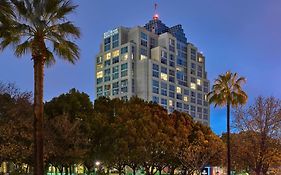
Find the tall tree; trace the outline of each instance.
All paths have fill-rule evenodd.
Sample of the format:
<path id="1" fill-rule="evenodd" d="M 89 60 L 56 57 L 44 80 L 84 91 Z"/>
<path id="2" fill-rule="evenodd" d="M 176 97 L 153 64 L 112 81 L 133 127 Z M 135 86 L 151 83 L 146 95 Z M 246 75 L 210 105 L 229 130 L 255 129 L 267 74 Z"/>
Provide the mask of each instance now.
<path id="1" fill-rule="evenodd" d="M 209 102 L 215 104 L 215 108 L 217 105 L 222 106 L 227 106 L 227 171 L 228 175 L 230 175 L 231 171 L 231 166 L 230 141 L 230 107 L 232 106 L 236 107 L 241 104 L 245 104 L 246 103 L 248 98 L 246 93 L 242 90 L 242 86 L 241 88 L 242 83 L 245 83 L 245 78 L 243 77 L 238 77 L 237 73 L 232 73 L 228 71 L 224 74 L 220 75 L 219 76 L 215 81 L 213 86 L 212 87 L 212 91 L 208 94 Z"/>
<path id="2" fill-rule="evenodd" d="M 34 174 L 39 175 L 43 175 L 43 90 L 44 70 L 44 66 L 53 64 L 55 61 L 54 56 L 50 49 L 51 47 L 54 53 L 60 57 L 72 63 L 79 59 L 79 47 L 72 41 L 80 37 L 80 31 L 72 22 L 67 20 L 67 15 L 71 14 L 76 8 L 77 6 L 73 4 L 71 0 L 8 0 L 1 0 L 1 4 L 4 4 L 6 8 L 6 14 L 13 12 L 13 15 L 5 15 L 1 8 L 0 29 L 0 50 L 4 49 L 8 46 L 13 46 L 15 51 L 15 55 L 19 57 L 31 52 L 32 59 L 34 66 L 34 138 L 35 142 L 34 146 L 35 168 Z"/>
<path id="3" fill-rule="evenodd" d="M 267 174 L 270 168 L 279 167 L 281 166 L 281 101 L 273 97 L 263 98 L 265 97 L 258 97 L 253 104 L 247 108 L 238 108 L 234 113 L 235 116 L 234 125 L 239 132 L 238 137 L 233 136 L 233 142 L 242 142 L 241 146 L 238 144 L 236 144 L 236 148 L 232 149 L 239 155 L 239 159 L 237 162 L 238 166 L 243 168 L 247 167 L 251 172 L 255 172 L 256 175 L 263 175 Z"/>

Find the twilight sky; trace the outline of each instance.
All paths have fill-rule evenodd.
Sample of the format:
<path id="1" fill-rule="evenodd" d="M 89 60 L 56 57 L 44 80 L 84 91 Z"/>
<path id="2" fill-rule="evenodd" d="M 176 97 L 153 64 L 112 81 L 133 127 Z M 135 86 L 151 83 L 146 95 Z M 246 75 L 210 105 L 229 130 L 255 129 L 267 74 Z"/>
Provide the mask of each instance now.
<path id="1" fill-rule="evenodd" d="M 217 0 L 158 0 L 158 12 L 161 20 L 168 26 L 172 26 L 178 24 L 182 24 L 189 42 L 193 43 L 203 52 L 206 57 L 206 65 L 209 79 L 212 83 L 219 73 L 220 74 L 230 70 L 248 78 L 245 89 L 249 96 L 249 100 L 248 105 L 251 104 L 258 95 L 269 96 L 273 95 L 281 99 L 281 1 L 277 0 L 237 0 L 233 1 Z M 53 97 L 65 92 L 74 87 L 89 94 L 92 100 L 95 100 L 94 91 L 94 59 L 99 49 L 99 45 L 102 40 L 102 34 L 107 31 L 116 27 L 121 26 L 131 27 L 139 25 L 143 25 L 152 18 L 154 5 L 154 0 L 73 0 L 79 6 L 75 14 L 71 15 L 70 19 L 81 29 L 82 35 L 81 39 L 77 42 L 81 50 L 81 59 L 74 65 L 58 60 L 56 65 L 46 69 L 45 74 L 45 100 L 49 100 Z M 33 91 L 33 69 L 30 54 L 20 59 L 15 58 L 10 47 L 0 54 L 0 81 L 7 82 L 13 82 L 23 90 Z M 218 134 L 226 130 L 225 108 L 219 109 L 215 109 L 211 105 L 211 128 Z"/>

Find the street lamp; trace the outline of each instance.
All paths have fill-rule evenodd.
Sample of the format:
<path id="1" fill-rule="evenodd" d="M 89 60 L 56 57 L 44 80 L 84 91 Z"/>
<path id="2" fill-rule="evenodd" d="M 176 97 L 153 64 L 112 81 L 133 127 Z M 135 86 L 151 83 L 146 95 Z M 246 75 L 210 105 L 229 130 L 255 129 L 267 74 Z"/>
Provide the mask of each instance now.
<path id="1" fill-rule="evenodd" d="M 96 166 L 99 166 L 100 164 L 99 160 L 98 162 L 97 160 L 95 163 Z"/>

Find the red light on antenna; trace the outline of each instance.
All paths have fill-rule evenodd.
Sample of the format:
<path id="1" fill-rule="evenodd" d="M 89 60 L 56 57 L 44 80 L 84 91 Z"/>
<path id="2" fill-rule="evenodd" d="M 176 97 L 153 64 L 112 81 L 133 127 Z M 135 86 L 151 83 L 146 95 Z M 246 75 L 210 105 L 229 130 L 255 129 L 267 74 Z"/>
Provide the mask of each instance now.
<path id="1" fill-rule="evenodd" d="M 153 18 L 154 20 L 158 20 L 159 17 L 158 14 L 154 14 Z"/>

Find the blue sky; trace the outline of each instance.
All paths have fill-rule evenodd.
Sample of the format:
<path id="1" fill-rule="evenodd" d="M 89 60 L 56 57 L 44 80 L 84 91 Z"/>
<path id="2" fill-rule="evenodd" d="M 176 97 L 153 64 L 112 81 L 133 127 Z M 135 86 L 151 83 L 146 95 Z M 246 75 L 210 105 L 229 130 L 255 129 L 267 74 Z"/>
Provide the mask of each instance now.
<path id="1" fill-rule="evenodd" d="M 220 74 L 230 70 L 246 77 L 247 81 L 245 89 L 249 96 L 249 106 L 258 95 L 269 96 L 273 95 L 281 99 L 281 20 L 281 1 L 275 0 L 237 0 L 233 1 L 217 0 L 157 0 L 159 1 L 148 0 L 73 0 L 79 6 L 75 14 L 71 15 L 70 18 L 81 29 L 82 35 L 81 39 L 77 42 L 81 50 L 81 59 L 74 65 L 58 60 L 56 65 L 46 69 L 45 74 L 45 100 L 49 100 L 53 97 L 65 92 L 74 87 L 89 94 L 92 100 L 95 98 L 94 93 L 94 60 L 95 56 L 98 52 L 103 32 L 104 32 L 119 26 L 124 26 L 131 27 L 144 24 L 152 18 L 154 7 L 153 3 L 158 2 L 158 12 L 161 20 L 169 26 L 178 24 L 182 24 L 189 42 L 193 43 L 203 52 L 206 57 L 206 65 L 209 78 L 211 82 Z M 33 90 L 33 71 L 32 62 L 29 55 L 18 59 L 13 54 L 12 49 L 7 49 L 0 54 L 0 81 L 16 83 L 21 89 L 31 91 Z M 214 131 L 219 134 L 226 130 L 225 109 L 214 109 L 212 105 L 211 110 L 211 126 Z"/>

